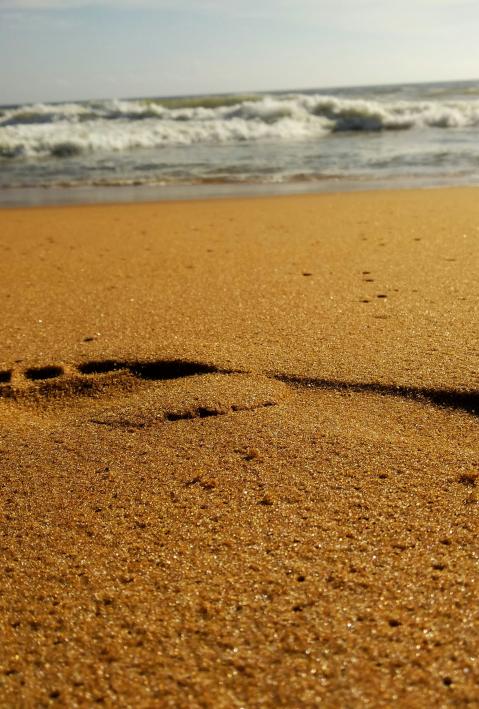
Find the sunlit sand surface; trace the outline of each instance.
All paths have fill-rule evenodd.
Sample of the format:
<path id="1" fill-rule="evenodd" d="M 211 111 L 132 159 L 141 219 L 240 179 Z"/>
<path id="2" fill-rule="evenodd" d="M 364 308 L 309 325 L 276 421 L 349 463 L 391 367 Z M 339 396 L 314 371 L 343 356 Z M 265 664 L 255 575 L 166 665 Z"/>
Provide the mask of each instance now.
<path id="1" fill-rule="evenodd" d="M 1 600 L 0 699 L 7 706 L 32 706 L 299 707 L 465 706 L 477 703 L 477 536 L 479 503 L 478 400 L 478 192 L 472 188 L 173 203 L 0 211 L 0 299 L 3 329 L 0 350 Z"/>

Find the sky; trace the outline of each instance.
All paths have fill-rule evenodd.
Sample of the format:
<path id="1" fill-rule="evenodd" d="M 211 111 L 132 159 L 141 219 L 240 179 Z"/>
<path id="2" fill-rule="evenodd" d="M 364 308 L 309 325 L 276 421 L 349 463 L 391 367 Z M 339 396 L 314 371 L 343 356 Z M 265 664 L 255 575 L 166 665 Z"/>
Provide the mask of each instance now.
<path id="1" fill-rule="evenodd" d="M 122 97 L 159 96 L 363 85 L 479 78 L 479 0 L 0 0 L 0 104 Z"/>

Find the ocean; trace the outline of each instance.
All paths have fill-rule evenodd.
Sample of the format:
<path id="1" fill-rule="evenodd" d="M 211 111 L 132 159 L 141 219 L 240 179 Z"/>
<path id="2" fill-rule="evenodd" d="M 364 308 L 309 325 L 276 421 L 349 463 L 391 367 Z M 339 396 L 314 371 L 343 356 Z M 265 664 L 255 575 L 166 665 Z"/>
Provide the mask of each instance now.
<path id="1" fill-rule="evenodd" d="M 436 83 L 184 97 L 98 100 L 0 107 L 0 204 L 25 204 L 126 199 L 199 197 L 206 195 L 364 189 L 390 187 L 479 184 L 479 81 Z"/>

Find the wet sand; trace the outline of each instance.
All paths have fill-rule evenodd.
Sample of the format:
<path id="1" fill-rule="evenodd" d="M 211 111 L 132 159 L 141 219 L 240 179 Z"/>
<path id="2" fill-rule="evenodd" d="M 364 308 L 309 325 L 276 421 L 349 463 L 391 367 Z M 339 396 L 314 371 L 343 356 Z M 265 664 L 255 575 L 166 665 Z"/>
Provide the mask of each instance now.
<path id="1" fill-rule="evenodd" d="M 1 596 L 0 701 L 4 706 L 287 707 L 471 706 L 479 701 L 477 622 L 479 577 L 477 535 L 479 524 L 478 343 L 479 189 L 445 189 L 150 204 L 0 210 L 0 299 L 3 331 L 0 346 Z"/>

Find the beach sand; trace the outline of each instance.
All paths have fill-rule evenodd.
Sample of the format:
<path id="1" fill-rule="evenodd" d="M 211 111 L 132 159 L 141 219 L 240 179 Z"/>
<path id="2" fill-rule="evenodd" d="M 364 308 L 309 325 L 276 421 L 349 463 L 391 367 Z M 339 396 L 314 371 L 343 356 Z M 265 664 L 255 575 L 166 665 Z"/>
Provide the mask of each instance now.
<path id="1" fill-rule="evenodd" d="M 478 339 L 479 189 L 444 189 L 170 203 L 0 210 L 0 455 L 1 473 L 0 702 L 2 706 L 231 707 L 391 707 L 469 706 L 479 704 L 478 627 L 479 618 Z"/>

